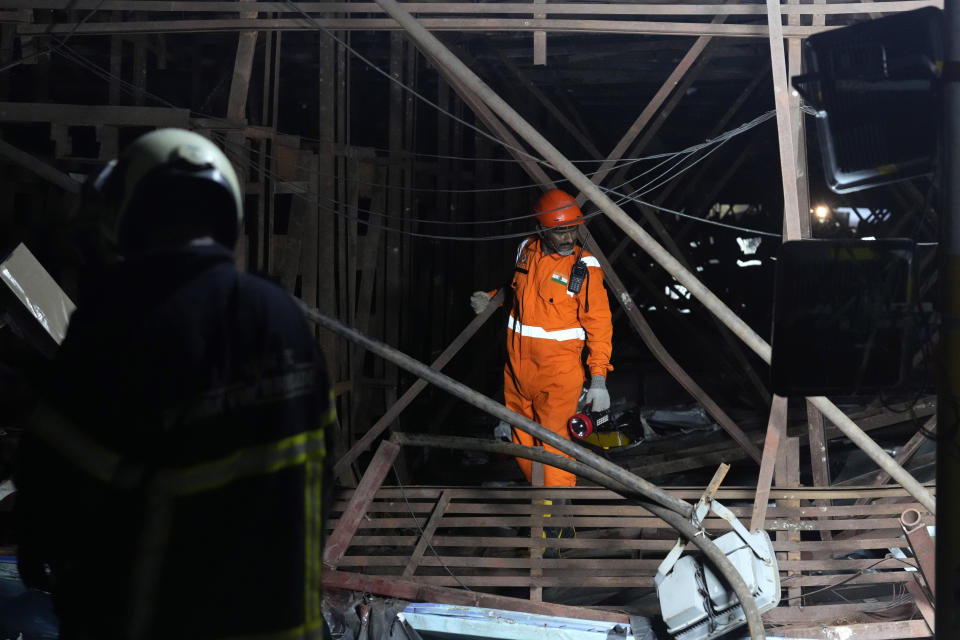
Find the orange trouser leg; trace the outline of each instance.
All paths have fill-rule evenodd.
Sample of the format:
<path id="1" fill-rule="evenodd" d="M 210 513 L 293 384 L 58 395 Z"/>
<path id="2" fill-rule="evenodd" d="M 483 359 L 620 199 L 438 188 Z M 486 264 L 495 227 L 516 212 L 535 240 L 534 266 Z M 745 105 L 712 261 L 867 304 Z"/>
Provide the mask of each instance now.
<path id="1" fill-rule="evenodd" d="M 518 388 L 509 372 L 505 372 L 505 403 L 508 408 L 531 419 L 564 438 L 569 439 L 566 422 L 575 412 L 583 381 L 583 375 L 579 368 L 564 375 L 545 376 L 545 385 L 530 398 L 524 395 Z M 544 466 L 544 486 L 576 486 L 576 475 L 554 467 Z M 514 427 L 513 432 L 513 442 L 527 446 L 540 445 L 532 436 Z M 518 463 L 527 480 L 531 481 L 531 470 L 532 464 L 529 459 L 517 458 Z M 549 445 L 542 445 L 548 451 L 570 457 Z"/>

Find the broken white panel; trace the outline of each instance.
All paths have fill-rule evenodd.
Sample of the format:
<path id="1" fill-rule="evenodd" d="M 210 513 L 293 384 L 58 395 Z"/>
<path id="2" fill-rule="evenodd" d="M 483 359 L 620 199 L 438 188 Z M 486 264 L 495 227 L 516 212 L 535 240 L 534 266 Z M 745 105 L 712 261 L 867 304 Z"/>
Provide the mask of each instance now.
<path id="1" fill-rule="evenodd" d="M 411 625 L 416 631 L 439 635 L 440 637 L 475 640 L 486 639 L 513 640 L 622 640 L 634 640 L 638 638 L 629 624 L 579 619 L 476 607 L 450 605 L 435 603 L 417 603 L 408 605 L 397 617 Z"/>
<path id="2" fill-rule="evenodd" d="M 27 313 L 58 346 L 66 335 L 69 319 L 76 307 L 72 301 L 22 242 L 0 264 L 0 280 L 19 302 Z M 22 321 L 24 314 L 10 310 L 15 322 Z"/>

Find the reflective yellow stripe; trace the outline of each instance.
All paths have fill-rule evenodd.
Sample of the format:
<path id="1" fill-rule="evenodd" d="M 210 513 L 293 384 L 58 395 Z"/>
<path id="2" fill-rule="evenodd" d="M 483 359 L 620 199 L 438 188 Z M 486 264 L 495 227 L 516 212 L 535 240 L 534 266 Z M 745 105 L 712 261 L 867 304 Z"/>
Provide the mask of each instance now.
<path id="1" fill-rule="evenodd" d="M 318 429 L 288 437 L 272 443 L 240 450 L 220 459 L 184 468 L 160 470 L 148 489 L 155 501 L 178 495 L 187 495 L 224 486 L 242 477 L 275 472 L 296 465 L 304 465 L 305 513 L 305 624 L 279 632 L 245 636 L 237 636 L 237 640 L 308 640 L 322 637 L 321 580 L 321 539 L 322 465 L 325 455 L 324 437 L 325 429 L 337 421 L 332 389 L 329 395 L 331 408 L 323 415 Z M 97 443 L 52 407 L 41 405 L 30 418 L 30 430 L 83 471 L 106 483 L 113 482 L 121 465 L 121 456 Z M 161 558 L 170 526 L 153 526 L 149 556 L 153 560 Z M 154 583 L 156 571 L 145 567 L 138 567 L 147 583 Z M 135 619 L 149 619 L 149 613 L 145 611 Z M 150 585 L 142 584 L 148 591 Z"/>
<path id="2" fill-rule="evenodd" d="M 291 466 L 302 464 L 314 458 L 322 459 L 325 452 L 323 428 L 289 437 L 271 444 L 237 451 L 221 459 L 185 468 L 160 470 L 151 486 L 154 490 L 169 494 L 182 495 L 195 493 L 220 487 L 246 476 L 272 473 Z"/>
<path id="3" fill-rule="evenodd" d="M 336 421 L 336 410 L 332 407 L 322 418 L 320 429 L 295 435 L 274 443 L 237 451 L 224 458 L 185 468 L 161 470 L 158 474 L 153 489 L 170 493 L 192 493 L 221 486 L 239 477 L 261 473 L 270 473 L 318 456 L 321 461 L 324 454 L 324 429 Z M 111 482 L 120 468 L 121 456 L 96 442 L 71 423 L 64 415 L 47 405 L 41 404 L 29 419 L 31 431 L 63 455 L 83 471 L 103 482 Z"/>

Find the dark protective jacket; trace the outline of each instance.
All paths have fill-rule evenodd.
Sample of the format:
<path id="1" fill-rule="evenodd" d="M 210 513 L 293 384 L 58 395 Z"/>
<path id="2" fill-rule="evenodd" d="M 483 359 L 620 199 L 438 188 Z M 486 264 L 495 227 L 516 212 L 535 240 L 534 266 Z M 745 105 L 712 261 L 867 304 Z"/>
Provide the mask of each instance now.
<path id="1" fill-rule="evenodd" d="M 28 581 L 43 581 L 40 562 L 48 565 L 63 638 L 217 638 L 222 637 L 295 638 L 320 636 L 321 494 L 325 428 L 335 421 L 329 382 L 313 333 L 295 302 L 275 284 L 235 269 L 231 252 L 217 244 L 164 251 L 130 260 L 107 270 L 80 302 L 55 361 L 47 402 L 38 411 L 25 433 L 17 479 L 21 571 Z"/>

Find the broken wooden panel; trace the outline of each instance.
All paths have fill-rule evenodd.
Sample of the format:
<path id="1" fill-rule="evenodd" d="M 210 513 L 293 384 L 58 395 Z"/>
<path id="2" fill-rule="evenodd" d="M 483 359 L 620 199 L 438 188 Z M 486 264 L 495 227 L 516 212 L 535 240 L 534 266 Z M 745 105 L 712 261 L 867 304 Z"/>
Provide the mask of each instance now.
<path id="1" fill-rule="evenodd" d="M 386 589 L 449 589 L 437 594 L 437 602 L 458 602 L 458 597 L 495 597 L 503 589 L 529 589 L 544 602 L 526 601 L 525 607 L 546 606 L 573 584 L 580 588 L 580 602 L 589 602 L 590 593 L 603 594 L 604 606 L 614 606 L 635 615 L 656 615 L 656 605 L 636 605 L 638 594 L 653 590 L 653 575 L 675 539 L 675 532 L 653 514 L 608 490 L 596 488 L 464 488 L 411 486 L 384 487 L 375 493 L 360 518 L 349 509 L 363 491 L 344 491 L 333 505 L 329 527 L 337 529 L 344 518 L 360 523 L 338 565 L 338 572 Z M 894 534 L 851 540 L 810 540 L 801 533 L 844 528 L 868 521 L 879 529 L 897 526 L 899 514 L 907 507 L 919 508 L 926 524 L 935 520 L 915 502 L 898 504 L 844 505 L 830 507 L 831 521 L 821 518 L 826 510 L 813 504 L 817 499 L 849 500 L 866 495 L 910 500 L 905 491 L 896 487 L 880 489 L 814 489 L 773 487 L 769 493 L 778 506 L 769 507 L 762 528 L 789 537 L 775 541 L 773 549 L 788 556 L 780 562 L 782 588 L 804 596 L 802 610 L 787 600 L 763 617 L 773 624 L 830 624 L 841 614 L 854 621 L 870 620 L 870 613 L 901 611 L 891 591 L 913 581 L 915 564 L 911 558 L 886 558 L 894 549 L 908 553 L 908 540 Z M 720 489 L 715 497 L 743 521 L 751 515 L 752 487 L 729 487 Z M 577 536 L 569 539 L 544 539 L 530 524 L 542 520 L 545 499 L 565 498 L 568 502 L 549 506 L 551 525 L 575 527 Z M 710 536 L 730 531 L 729 522 L 711 516 L 702 524 Z M 676 497 L 699 499 L 702 488 L 668 488 Z M 547 547 L 560 548 L 561 558 L 542 558 L 535 552 Z M 823 597 L 842 585 L 841 596 Z M 908 619 L 914 611 L 909 607 L 901 610 Z M 873 552 L 878 558 L 862 557 L 865 552 Z M 624 589 L 619 595 L 611 595 L 611 589 Z M 348 579 L 338 575 L 338 585 Z"/>

